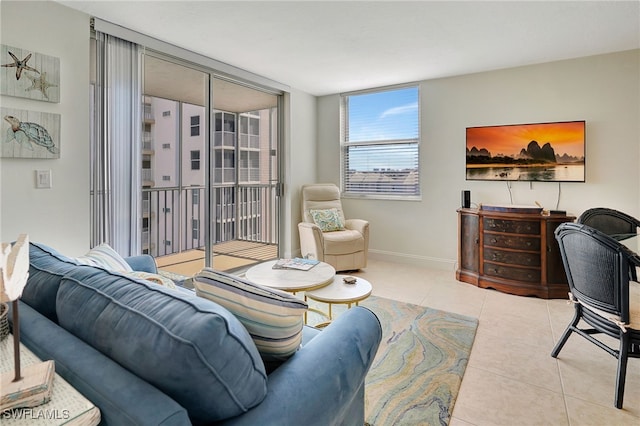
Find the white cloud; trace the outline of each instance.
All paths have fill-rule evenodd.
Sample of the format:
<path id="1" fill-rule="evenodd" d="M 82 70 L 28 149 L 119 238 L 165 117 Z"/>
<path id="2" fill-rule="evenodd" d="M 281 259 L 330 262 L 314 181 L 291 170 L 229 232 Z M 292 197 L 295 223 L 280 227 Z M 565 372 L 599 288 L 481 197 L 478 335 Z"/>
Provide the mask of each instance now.
<path id="1" fill-rule="evenodd" d="M 408 113 L 416 111 L 418 108 L 418 101 L 413 103 L 388 109 L 383 112 L 380 116 L 381 119 L 390 116 L 395 115 L 399 115 Z"/>

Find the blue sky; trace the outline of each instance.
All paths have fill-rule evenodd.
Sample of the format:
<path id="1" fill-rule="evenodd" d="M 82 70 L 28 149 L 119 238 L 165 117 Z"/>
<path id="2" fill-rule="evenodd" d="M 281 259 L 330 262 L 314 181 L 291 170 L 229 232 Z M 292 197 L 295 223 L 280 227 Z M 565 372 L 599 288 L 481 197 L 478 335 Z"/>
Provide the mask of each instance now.
<path id="1" fill-rule="evenodd" d="M 407 88 L 349 96 L 348 142 L 374 141 L 418 138 L 419 132 L 418 87 L 408 87 Z M 366 150 L 370 155 L 364 155 L 364 150 L 351 151 L 350 168 L 360 170 L 370 170 L 374 168 L 387 168 L 400 169 L 409 167 L 415 159 L 410 155 L 407 159 L 407 149 L 402 149 L 400 153 L 380 146 L 380 149 Z"/>
<path id="2" fill-rule="evenodd" d="M 401 89 L 358 95 L 349 96 L 349 142 L 369 140 L 397 139 L 414 138 L 418 136 L 418 87 L 410 87 Z"/>

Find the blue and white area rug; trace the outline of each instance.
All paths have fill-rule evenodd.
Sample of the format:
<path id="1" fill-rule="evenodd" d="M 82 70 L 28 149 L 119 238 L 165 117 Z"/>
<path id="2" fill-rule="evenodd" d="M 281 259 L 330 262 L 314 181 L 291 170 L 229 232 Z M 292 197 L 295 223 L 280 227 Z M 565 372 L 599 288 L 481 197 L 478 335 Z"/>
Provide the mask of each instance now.
<path id="1" fill-rule="evenodd" d="M 478 319 L 425 307 L 372 296 L 359 304 L 374 311 L 382 323 L 383 335 L 379 350 L 366 380 L 365 420 L 371 426 L 404 425 L 448 425 L 468 361 L 478 325 Z"/>

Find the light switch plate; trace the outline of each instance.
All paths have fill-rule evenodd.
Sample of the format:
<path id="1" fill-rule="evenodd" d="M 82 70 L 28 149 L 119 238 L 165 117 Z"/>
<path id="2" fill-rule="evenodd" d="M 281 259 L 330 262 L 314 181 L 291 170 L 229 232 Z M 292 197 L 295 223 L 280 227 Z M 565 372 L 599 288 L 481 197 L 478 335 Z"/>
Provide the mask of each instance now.
<path id="1" fill-rule="evenodd" d="M 36 188 L 41 189 L 53 188 L 52 187 L 52 185 L 51 170 L 36 170 Z"/>

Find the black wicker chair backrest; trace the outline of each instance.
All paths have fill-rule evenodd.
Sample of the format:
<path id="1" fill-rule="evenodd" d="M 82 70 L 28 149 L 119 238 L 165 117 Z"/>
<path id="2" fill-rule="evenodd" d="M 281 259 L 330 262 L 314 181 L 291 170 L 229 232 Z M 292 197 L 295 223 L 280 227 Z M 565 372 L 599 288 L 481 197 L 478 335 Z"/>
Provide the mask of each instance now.
<path id="1" fill-rule="evenodd" d="M 616 240 L 597 230 L 586 225 L 574 223 L 564 223 L 557 228 L 555 235 L 558 242 L 570 289 L 574 297 L 584 304 L 617 315 L 627 322 L 629 317 L 629 306 L 628 295 L 630 268 L 629 257 L 634 255 L 629 250 Z"/>
<path id="2" fill-rule="evenodd" d="M 582 213 L 577 220 L 577 223 L 585 224 L 602 232 L 608 235 L 623 234 L 637 233 L 637 228 L 640 227 L 640 220 L 620 211 L 608 208 L 600 207 L 589 209 Z"/>

